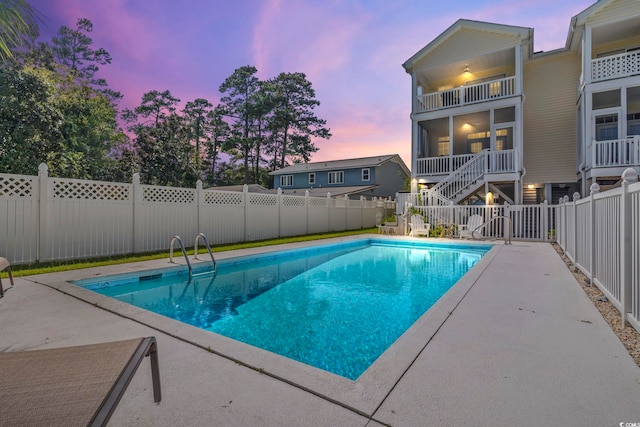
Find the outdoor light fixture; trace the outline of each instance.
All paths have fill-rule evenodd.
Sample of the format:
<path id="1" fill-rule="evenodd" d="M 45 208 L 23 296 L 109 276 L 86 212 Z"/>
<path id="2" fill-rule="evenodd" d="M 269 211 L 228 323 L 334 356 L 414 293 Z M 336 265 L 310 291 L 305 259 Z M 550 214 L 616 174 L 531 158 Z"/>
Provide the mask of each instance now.
<path id="1" fill-rule="evenodd" d="M 465 74 L 470 73 L 469 66 L 468 64 L 465 64 L 464 72 Z"/>
<path id="2" fill-rule="evenodd" d="M 527 187 L 529 189 L 534 189 L 534 185 L 532 184 L 528 184 Z"/>
<path id="3" fill-rule="evenodd" d="M 485 204 L 488 205 L 493 205 L 494 203 L 494 197 L 492 193 L 493 192 L 488 192 L 485 197 Z"/>

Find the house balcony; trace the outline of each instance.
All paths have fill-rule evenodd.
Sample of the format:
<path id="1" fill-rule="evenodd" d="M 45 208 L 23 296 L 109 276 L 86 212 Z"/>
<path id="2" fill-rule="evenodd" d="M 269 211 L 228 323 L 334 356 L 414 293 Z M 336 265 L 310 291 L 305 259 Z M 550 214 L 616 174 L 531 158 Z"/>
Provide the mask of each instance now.
<path id="1" fill-rule="evenodd" d="M 446 176 L 460 169 L 467 164 L 480 156 L 484 156 L 482 171 L 485 174 L 515 173 L 517 168 L 516 150 L 512 149 L 506 150 L 484 150 L 480 153 L 476 154 L 465 154 L 424 158 L 417 159 L 416 166 L 416 176 L 429 177 Z"/>
<path id="2" fill-rule="evenodd" d="M 603 141 L 593 141 L 590 147 L 592 155 L 592 168 L 618 168 L 635 167 L 640 166 L 640 135 L 627 138 Z"/>
<path id="3" fill-rule="evenodd" d="M 591 62 L 591 81 L 596 82 L 627 77 L 635 75 L 640 75 L 640 51 L 634 51 L 593 59 Z"/>
<path id="4" fill-rule="evenodd" d="M 426 112 L 472 104 L 495 100 L 509 97 L 517 95 L 515 75 L 504 78 L 466 85 L 451 89 L 419 95 L 418 100 L 417 113 Z"/>

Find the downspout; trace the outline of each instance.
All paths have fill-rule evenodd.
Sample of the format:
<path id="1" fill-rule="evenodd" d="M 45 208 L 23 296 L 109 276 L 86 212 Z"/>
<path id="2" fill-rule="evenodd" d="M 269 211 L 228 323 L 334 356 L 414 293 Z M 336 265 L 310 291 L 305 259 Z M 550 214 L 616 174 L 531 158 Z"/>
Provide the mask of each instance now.
<path id="1" fill-rule="evenodd" d="M 584 169 L 585 168 L 586 152 L 585 155 L 585 160 L 582 161 L 578 167 L 581 175 L 581 193 L 584 197 L 586 185 L 585 178 L 586 173 Z"/>

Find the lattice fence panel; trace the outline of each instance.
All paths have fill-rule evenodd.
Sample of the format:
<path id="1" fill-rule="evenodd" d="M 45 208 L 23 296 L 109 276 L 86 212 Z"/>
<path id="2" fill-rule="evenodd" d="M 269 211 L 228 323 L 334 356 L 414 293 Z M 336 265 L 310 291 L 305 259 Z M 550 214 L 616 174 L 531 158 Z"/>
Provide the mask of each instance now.
<path id="1" fill-rule="evenodd" d="M 34 177 L 21 176 L 15 175 L 0 175 L 0 197 L 31 197 L 33 194 L 33 183 Z"/>
<path id="2" fill-rule="evenodd" d="M 302 207 L 306 205 L 306 198 L 302 197 L 290 196 L 282 196 L 282 205 L 288 207 Z"/>
<path id="3" fill-rule="evenodd" d="M 327 205 L 327 199 L 325 198 L 309 198 L 309 206 L 312 207 L 326 207 Z"/>
<path id="4" fill-rule="evenodd" d="M 127 184 L 92 181 L 86 181 L 67 179 L 56 179 L 52 179 L 53 183 L 52 198 L 57 199 L 92 200 L 125 201 L 130 200 L 131 194 L 131 186 Z"/>
<path id="5" fill-rule="evenodd" d="M 204 203 L 208 204 L 225 206 L 232 205 L 242 205 L 243 201 L 244 193 L 227 191 L 205 191 L 204 196 Z"/>
<path id="6" fill-rule="evenodd" d="M 193 189 L 187 189 L 170 187 L 148 186 L 143 186 L 143 200 L 146 202 L 171 203 L 194 203 L 196 191 Z"/>
<path id="7" fill-rule="evenodd" d="M 249 204 L 253 206 L 277 206 L 277 196 L 269 194 L 249 194 Z"/>

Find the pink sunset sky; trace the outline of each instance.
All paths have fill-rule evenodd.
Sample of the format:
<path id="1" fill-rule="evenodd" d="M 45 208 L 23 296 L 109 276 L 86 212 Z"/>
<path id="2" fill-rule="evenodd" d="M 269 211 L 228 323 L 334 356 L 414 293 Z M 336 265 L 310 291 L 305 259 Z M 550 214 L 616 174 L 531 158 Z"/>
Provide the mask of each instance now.
<path id="1" fill-rule="evenodd" d="M 143 94 L 151 90 L 168 90 L 184 104 L 197 98 L 205 98 L 216 106 L 220 97 L 218 87 L 236 69 L 245 65 L 255 65 L 260 79 L 272 78 L 281 72 L 303 72 L 312 83 L 321 104 L 316 111 L 318 116 L 326 120 L 333 136 L 330 140 L 316 140 L 319 151 L 313 155 L 312 162 L 397 153 L 411 167 L 411 133 L 410 129 L 411 79 L 400 65 L 460 18 L 534 28 L 534 51 L 546 51 L 564 47 L 571 18 L 593 4 L 595 0 L 500 0 L 496 1 L 370 0 L 183 0 L 27 0 L 43 16 L 40 25 L 41 39 L 48 41 L 63 24 L 74 29 L 77 18 L 88 18 L 95 28 L 91 34 L 95 48 L 103 47 L 112 55 L 112 64 L 100 67 L 99 76 L 107 80 L 109 87 L 124 94 L 120 108 L 139 106 Z"/>

